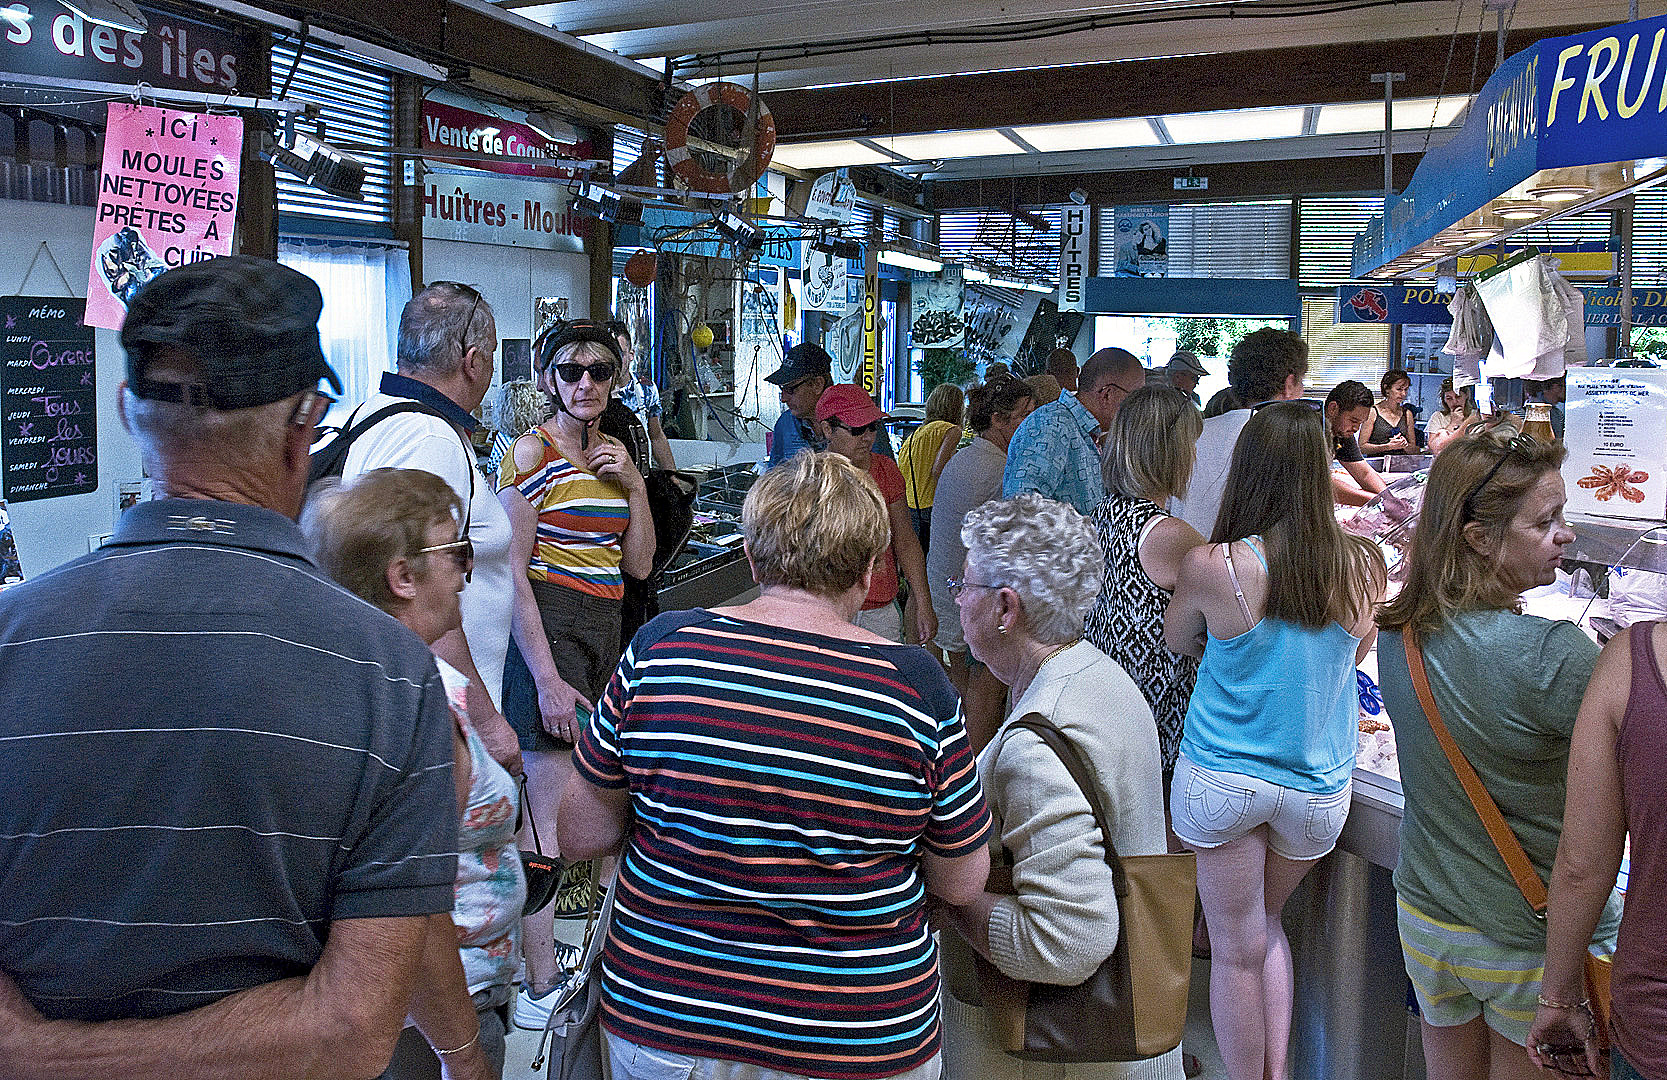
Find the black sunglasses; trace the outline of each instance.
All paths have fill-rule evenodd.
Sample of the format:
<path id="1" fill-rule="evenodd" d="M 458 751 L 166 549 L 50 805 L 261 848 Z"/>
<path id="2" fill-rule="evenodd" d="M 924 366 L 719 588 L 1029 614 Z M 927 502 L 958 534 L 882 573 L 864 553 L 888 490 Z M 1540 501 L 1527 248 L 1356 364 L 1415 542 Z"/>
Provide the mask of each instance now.
<path id="1" fill-rule="evenodd" d="M 450 552 L 457 567 L 464 574 L 466 583 L 471 580 L 474 560 L 474 550 L 471 538 L 465 538 L 448 543 L 420 548 L 414 554 L 419 555 L 437 552 Z"/>
<path id="2" fill-rule="evenodd" d="M 1523 434 L 1518 434 L 1507 440 L 1503 445 L 1503 453 L 1478 484 L 1473 487 L 1463 502 L 1461 523 L 1474 520 L 1473 509 L 1473 502 L 1485 488 L 1495 477 L 1506 462 L 1514 455 L 1528 453 L 1538 445 L 1533 437 Z"/>
<path id="3" fill-rule="evenodd" d="M 557 377 L 563 382 L 569 384 L 577 384 L 584 375 L 588 374 L 594 383 L 609 383 L 616 377 L 617 365 L 612 361 L 599 361 L 588 365 L 572 362 L 564 362 L 553 365 Z"/>
<path id="4" fill-rule="evenodd" d="M 861 436 L 873 434 L 879 426 L 879 420 L 860 427 L 852 427 L 841 422 L 836 419 L 829 419 L 829 424 L 843 429 L 856 436 Z"/>

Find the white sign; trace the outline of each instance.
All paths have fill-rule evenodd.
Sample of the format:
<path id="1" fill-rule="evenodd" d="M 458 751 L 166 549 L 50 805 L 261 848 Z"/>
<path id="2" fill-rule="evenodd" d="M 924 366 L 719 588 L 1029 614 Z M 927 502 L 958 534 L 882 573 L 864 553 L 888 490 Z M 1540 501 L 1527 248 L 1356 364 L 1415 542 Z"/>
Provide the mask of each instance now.
<path id="1" fill-rule="evenodd" d="M 805 310 L 822 311 L 843 315 L 848 311 L 848 261 L 824 251 L 817 250 L 811 242 L 805 239 L 802 243 L 802 306 Z"/>
<path id="2" fill-rule="evenodd" d="M 1173 177 L 1173 190 L 1208 190 L 1208 177 L 1189 176 L 1187 177 Z"/>
<path id="3" fill-rule="evenodd" d="M 1060 266 L 1060 279 L 1058 305 L 1060 311 L 1081 312 L 1085 310 L 1084 285 L 1089 274 L 1090 214 L 1088 206 L 1072 203 L 1062 207 Z"/>
<path id="4" fill-rule="evenodd" d="M 589 234 L 589 219 L 569 211 L 569 195 L 564 181 L 522 179 L 473 170 L 427 173 L 420 201 L 424 238 L 429 238 L 574 252 L 584 252 L 584 238 Z"/>
<path id="5" fill-rule="evenodd" d="M 1660 520 L 1667 516 L 1667 371 L 1646 369 L 1572 368 L 1567 372 L 1565 443 L 1570 453 L 1564 466 L 1569 511 L 1626 518 Z"/>
<path id="6" fill-rule="evenodd" d="M 821 175 L 813 182 L 805 212 L 807 219 L 843 224 L 849 221 L 856 202 L 856 190 L 853 182 L 848 179 L 845 168 L 841 168 Z"/>

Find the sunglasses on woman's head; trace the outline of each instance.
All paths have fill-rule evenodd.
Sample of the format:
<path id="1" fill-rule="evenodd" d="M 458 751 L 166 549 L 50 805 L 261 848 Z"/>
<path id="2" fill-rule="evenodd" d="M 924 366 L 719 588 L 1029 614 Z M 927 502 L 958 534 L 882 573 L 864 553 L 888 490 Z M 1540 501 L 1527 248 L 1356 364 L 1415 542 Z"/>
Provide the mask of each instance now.
<path id="1" fill-rule="evenodd" d="M 594 383 L 611 382 L 617 373 L 617 365 L 612 361 L 599 361 L 587 365 L 574 362 L 564 362 L 553 365 L 557 377 L 563 382 L 569 384 L 577 384 L 584 375 L 588 374 Z"/>
<path id="2" fill-rule="evenodd" d="M 1538 445 L 1535 439 L 1525 434 L 1517 434 L 1503 443 L 1503 453 L 1482 479 L 1467 495 L 1462 505 L 1462 522 L 1473 520 L 1473 503 L 1486 486 L 1492 481 L 1506 462 L 1514 455 L 1528 453 Z"/>

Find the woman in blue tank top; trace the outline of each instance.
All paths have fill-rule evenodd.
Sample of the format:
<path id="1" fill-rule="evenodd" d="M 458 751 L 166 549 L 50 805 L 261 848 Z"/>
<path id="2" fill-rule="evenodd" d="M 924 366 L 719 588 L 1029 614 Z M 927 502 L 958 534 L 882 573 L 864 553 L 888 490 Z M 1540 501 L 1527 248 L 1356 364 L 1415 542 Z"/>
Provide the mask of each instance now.
<path id="1" fill-rule="evenodd" d="M 1280 920 L 1281 909 L 1308 869 L 1334 847 L 1348 811 L 1357 727 L 1355 665 L 1371 645 L 1374 607 L 1385 589 L 1385 567 L 1375 545 L 1342 532 L 1335 522 L 1323 416 L 1303 402 L 1277 402 L 1257 410 L 1238 439 L 1212 541 L 1186 555 L 1165 621 L 1165 642 L 1176 652 L 1202 657 L 1170 794 L 1174 831 L 1198 856 L 1198 886 L 1212 941 L 1211 1012 L 1218 1043 L 1231 1080 L 1284 1076 L 1292 1002 L 1292 961 Z"/>

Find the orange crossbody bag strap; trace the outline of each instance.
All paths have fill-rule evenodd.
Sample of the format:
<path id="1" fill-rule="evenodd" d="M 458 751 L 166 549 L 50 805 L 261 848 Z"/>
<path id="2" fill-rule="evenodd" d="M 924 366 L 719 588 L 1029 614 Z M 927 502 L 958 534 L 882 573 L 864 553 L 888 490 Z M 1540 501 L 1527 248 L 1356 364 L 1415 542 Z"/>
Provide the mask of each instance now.
<path id="1" fill-rule="evenodd" d="M 1403 630 L 1403 643 L 1412 683 L 1429 725 L 1447 757 L 1488 834 L 1525 900 L 1540 919 L 1545 917 L 1547 898 L 1545 885 L 1483 783 L 1456 743 L 1441 717 L 1428 681 L 1420 645 L 1409 627 Z"/>

